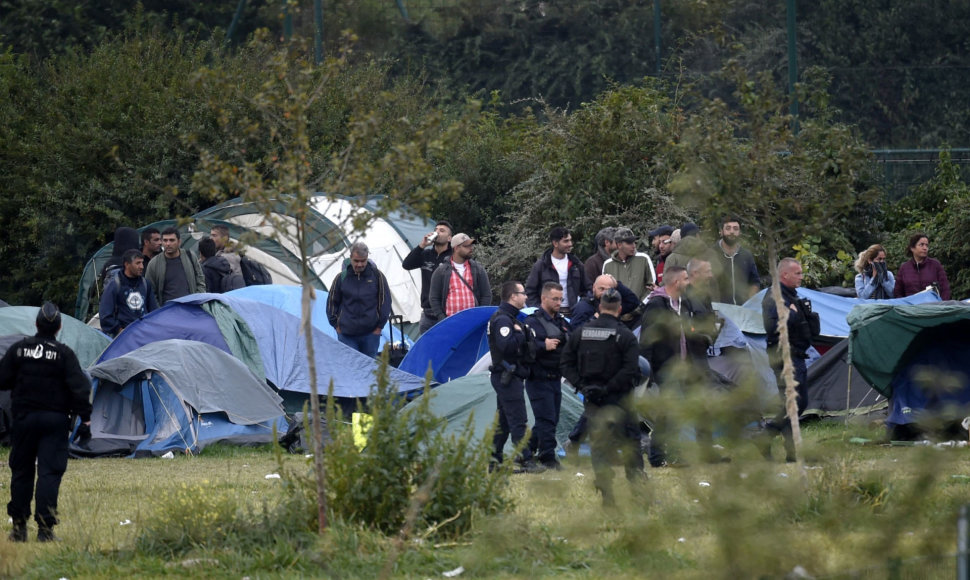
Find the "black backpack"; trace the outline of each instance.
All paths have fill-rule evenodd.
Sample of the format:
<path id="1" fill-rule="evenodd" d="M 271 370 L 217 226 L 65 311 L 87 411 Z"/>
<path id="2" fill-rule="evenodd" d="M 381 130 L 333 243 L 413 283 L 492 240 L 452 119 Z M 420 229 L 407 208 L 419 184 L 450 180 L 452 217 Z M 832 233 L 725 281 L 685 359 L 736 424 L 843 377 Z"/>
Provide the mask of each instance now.
<path id="1" fill-rule="evenodd" d="M 243 279 L 246 286 L 272 284 L 272 279 L 270 274 L 266 268 L 260 263 L 243 256 L 240 259 L 240 267 Z"/>

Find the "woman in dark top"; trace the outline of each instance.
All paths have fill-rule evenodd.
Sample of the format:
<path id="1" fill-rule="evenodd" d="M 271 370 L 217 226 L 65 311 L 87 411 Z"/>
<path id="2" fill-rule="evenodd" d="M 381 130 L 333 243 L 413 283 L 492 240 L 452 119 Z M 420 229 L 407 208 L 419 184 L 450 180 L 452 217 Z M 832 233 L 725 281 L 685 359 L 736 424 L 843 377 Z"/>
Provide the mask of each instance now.
<path id="1" fill-rule="evenodd" d="M 935 286 L 942 300 L 949 300 L 951 296 L 949 283 L 943 267 L 940 262 L 928 256 L 929 246 L 928 236 L 923 233 L 916 233 L 910 239 L 907 252 L 911 259 L 903 263 L 898 270 L 893 295 L 897 298 L 909 296 L 922 291 L 931 285 Z"/>

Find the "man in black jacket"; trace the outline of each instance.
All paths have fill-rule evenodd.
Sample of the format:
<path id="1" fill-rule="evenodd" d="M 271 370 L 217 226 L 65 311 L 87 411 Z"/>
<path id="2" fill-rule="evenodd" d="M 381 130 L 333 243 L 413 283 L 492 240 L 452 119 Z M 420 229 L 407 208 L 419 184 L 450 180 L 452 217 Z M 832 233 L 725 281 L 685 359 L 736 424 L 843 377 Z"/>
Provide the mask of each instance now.
<path id="1" fill-rule="evenodd" d="M 689 281 L 686 269 L 675 265 L 665 273 L 665 285 L 652 291 L 643 314 L 640 338 L 640 354 L 648 360 L 654 376 L 662 392 L 685 393 L 697 387 L 708 386 L 709 368 L 707 360 L 707 348 L 710 344 L 710 336 L 695 330 L 695 310 L 686 296 Z M 654 416 L 654 428 L 649 455 L 651 465 L 657 467 L 665 465 L 667 460 L 662 437 L 678 430 L 667 417 Z M 717 459 L 708 457 L 712 462 Z"/>
<path id="2" fill-rule="evenodd" d="M 71 413 L 79 415 L 82 423 L 79 432 L 90 436 L 90 382 L 83 372 L 75 354 L 69 347 L 55 340 L 61 325 L 61 316 L 56 306 L 48 302 L 39 310 L 36 322 L 37 334 L 13 344 L 0 361 L 0 390 L 11 390 L 13 422 L 9 463 L 11 470 L 11 498 L 6 510 L 13 522 L 11 541 L 24 542 L 27 536 L 26 522 L 31 513 L 30 506 L 36 472 L 36 508 L 35 519 L 38 525 L 38 541 L 53 541 L 53 528 L 56 522 L 59 487 L 67 467 L 68 453 L 68 436 L 71 426 Z"/>
<path id="3" fill-rule="evenodd" d="M 583 263 L 571 254 L 573 243 L 570 231 L 563 227 L 554 227 L 550 232 L 549 237 L 552 247 L 544 252 L 542 256 L 535 262 L 525 284 L 527 295 L 527 306 L 539 306 L 541 289 L 546 282 L 557 282 L 563 289 L 563 301 L 561 311 L 565 316 L 569 316 L 572 309 L 576 304 L 591 288 L 592 281 L 587 280 Z"/>
<path id="4" fill-rule="evenodd" d="M 525 382 L 525 388 L 535 417 L 535 425 L 530 442 L 530 448 L 537 451 L 538 462 L 546 468 L 560 470 L 561 466 L 556 457 L 556 430 L 560 413 L 562 393 L 560 367 L 561 353 L 565 348 L 569 335 L 569 325 L 560 312 L 562 300 L 562 287 L 553 281 L 543 284 L 540 307 L 524 321 L 532 331 L 536 349 L 536 360 L 529 377 Z"/>
<path id="5" fill-rule="evenodd" d="M 452 255 L 451 241 L 453 233 L 453 228 L 449 222 L 440 219 L 436 224 L 433 232 L 428 233 L 416 247 L 406 256 L 402 262 L 403 269 L 408 270 L 421 269 L 421 297 L 422 315 L 419 327 L 421 335 L 437 323 L 438 319 L 430 303 L 429 296 L 431 285 L 431 279 L 434 271 Z"/>
<path id="6" fill-rule="evenodd" d="M 561 371 L 566 380 L 584 395 L 586 412 L 591 424 L 591 456 L 595 477 L 594 485 L 602 495 L 604 506 L 614 506 L 612 461 L 618 449 L 623 453 L 626 476 L 633 483 L 643 478 L 643 461 L 639 446 L 638 418 L 631 410 L 629 398 L 639 377 L 637 340 L 631 331 L 618 320 L 621 299 L 616 289 L 609 289 L 601 296 L 598 317 L 590 321 L 571 335 L 561 359 Z"/>
<path id="7" fill-rule="evenodd" d="M 785 306 L 788 310 L 787 328 L 797 395 L 797 411 L 800 416 L 807 406 L 807 352 L 811 345 L 811 340 L 820 333 L 820 316 L 812 311 L 811 301 L 798 297 L 797 289 L 801 284 L 803 273 L 801 264 L 793 258 L 784 258 L 778 263 L 777 270 L 781 293 Z M 778 378 L 778 386 L 783 402 L 785 399 L 785 387 L 780 377 L 783 365 L 779 328 L 779 315 L 772 291 L 765 294 L 762 304 L 763 317 L 769 361 Z M 790 421 L 787 417 L 787 413 L 784 408 L 769 425 L 769 429 L 782 434 L 785 441 L 786 461 L 791 462 L 796 460 L 795 450 Z M 770 459 L 770 446 L 765 454 Z"/>
<path id="8" fill-rule="evenodd" d="M 198 247 L 207 291 L 211 293 L 222 293 L 245 287 L 245 282 L 241 272 L 234 272 L 230 263 L 224 255 L 217 255 L 217 249 L 215 241 L 209 236 L 201 240 Z"/>
<path id="9" fill-rule="evenodd" d="M 532 336 L 529 327 L 519 322 L 517 316 L 525 304 L 525 294 L 522 284 L 516 281 L 506 281 L 501 288 L 501 303 L 490 319 L 487 328 L 487 336 L 492 363 L 490 369 L 490 382 L 496 393 L 498 423 L 493 439 L 492 466 L 502 464 L 504 457 L 504 448 L 510 436 L 514 445 L 518 446 L 526 438 L 527 418 L 523 380 L 529 376 L 534 358 L 534 350 L 531 343 Z M 521 470 L 529 472 L 543 471 L 541 467 L 535 464 L 527 444 L 516 461 Z"/>

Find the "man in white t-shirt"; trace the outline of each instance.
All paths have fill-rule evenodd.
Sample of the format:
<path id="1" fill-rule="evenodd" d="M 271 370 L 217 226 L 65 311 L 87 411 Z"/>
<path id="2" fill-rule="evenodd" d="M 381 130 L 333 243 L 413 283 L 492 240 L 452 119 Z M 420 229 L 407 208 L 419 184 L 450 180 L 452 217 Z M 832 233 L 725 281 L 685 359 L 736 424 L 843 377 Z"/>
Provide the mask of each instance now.
<path id="1" fill-rule="evenodd" d="M 561 311 L 567 317 L 576 303 L 591 290 L 591 281 L 586 278 L 584 264 L 571 254 L 573 243 L 570 231 L 563 227 L 555 227 L 550 231 L 549 238 L 552 245 L 534 264 L 525 284 L 525 290 L 527 294 L 527 306 L 539 306 L 541 301 L 541 289 L 546 282 L 555 282 L 563 287 L 563 297 Z"/>

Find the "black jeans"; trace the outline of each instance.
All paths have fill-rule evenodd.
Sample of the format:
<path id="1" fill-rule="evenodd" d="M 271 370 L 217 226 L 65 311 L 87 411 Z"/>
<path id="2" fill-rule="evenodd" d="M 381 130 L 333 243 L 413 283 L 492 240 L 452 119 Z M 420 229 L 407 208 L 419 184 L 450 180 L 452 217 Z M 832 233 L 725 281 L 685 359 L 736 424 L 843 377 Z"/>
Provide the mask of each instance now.
<path id="1" fill-rule="evenodd" d="M 7 506 L 8 515 L 15 520 L 25 520 L 31 515 L 30 502 L 34 493 L 35 461 L 36 465 L 36 520 L 40 526 L 50 528 L 56 524 L 57 503 L 60 484 L 67 467 L 70 420 L 66 414 L 47 411 L 32 411 L 14 419 L 11 439 L 12 447 L 8 462 L 12 472 L 11 485 L 11 499 Z"/>
<path id="2" fill-rule="evenodd" d="M 518 445 L 525 437 L 527 429 L 527 415 L 524 388 L 522 380 L 516 377 L 512 378 L 508 385 L 504 386 L 500 384 L 501 373 L 492 372 L 490 376 L 491 384 L 496 393 L 498 423 L 493 439 L 493 461 L 502 462 L 504 457 L 504 447 L 510 436 L 514 445 Z M 531 459 L 531 452 L 526 444 L 518 461 L 526 461 Z"/>
<path id="3" fill-rule="evenodd" d="M 529 448 L 537 450 L 538 460 L 542 462 L 551 462 L 556 460 L 556 449 L 558 445 L 556 438 L 556 431 L 560 413 L 562 393 L 561 388 L 561 381 L 557 378 L 543 380 L 529 380 L 525 381 L 525 387 L 532 409 L 535 421 L 535 425 L 530 439 Z"/>

